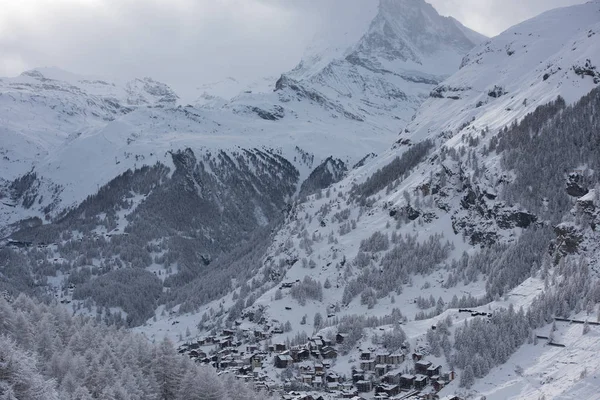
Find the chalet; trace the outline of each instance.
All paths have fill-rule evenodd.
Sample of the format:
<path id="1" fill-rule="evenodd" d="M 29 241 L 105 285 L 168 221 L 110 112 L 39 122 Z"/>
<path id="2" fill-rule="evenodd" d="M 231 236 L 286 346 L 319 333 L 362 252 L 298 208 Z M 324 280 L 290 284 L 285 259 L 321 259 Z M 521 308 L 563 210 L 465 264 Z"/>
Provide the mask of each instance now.
<path id="1" fill-rule="evenodd" d="M 369 351 L 362 351 L 360 357 L 361 360 L 370 360 L 371 358 L 371 352 Z"/>
<path id="2" fill-rule="evenodd" d="M 332 381 L 334 382 L 327 382 L 326 387 L 327 389 L 331 391 L 335 391 L 339 390 L 340 386 L 340 383 L 336 381 Z"/>
<path id="3" fill-rule="evenodd" d="M 338 344 L 342 344 L 347 339 L 348 335 L 347 333 L 338 333 L 336 336 L 336 343 Z"/>
<path id="4" fill-rule="evenodd" d="M 338 374 L 334 373 L 328 373 L 326 376 L 326 380 L 328 383 L 335 382 L 341 383 L 341 378 Z"/>
<path id="5" fill-rule="evenodd" d="M 386 364 L 388 363 L 388 359 L 389 353 L 383 352 L 377 352 L 375 356 L 375 360 L 376 364 Z"/>
<path id="6" fill-rule="evenodd" d="M 312 385 L 313 381 L 313 375 L 307 374 L 303 374 L 301 377 L 302 384 L 303 383 L 308 385 Z"/>
<path id="7" fill-rule="evenodd" d="M 310 357 L 310 353 L 308 349 L 302 349 L 296 352 L 295 351 L 295 356 L 298 361 L 301 361 L 306 360 Z"/>
<path id="8" fill-rule="evenodd" d="M 223 329 L 222 331 L 222 335 L 225 336 L 233 336 L 235 332 L 233 330 L 227 329 Z"/>
<path id="9" fill-rule="evenodd" d="M 259 330 L 255 330 L 254 333 L 254 335 L 257 339 L 262 340 L 267 339 L 269 336 L 270 335 L 266 332 L 264 332 Z"/>
<path id="10" fill-rule="evenodd" d="M 324 367 L 322 363 L 316 363 L 315 362 L 314 367 L 315 374 L 323 374 L 324 372 Z"/>
<path id="11" fill-rule="evenodd" d="M 209 336 L 204 339 L 203 344 L 207 344 L 206 345 L 215 343 L 216 338 L 213 336 Z"/>
<path id="12" fill-rule="evenodd" d="M 385 394 L 387 398 L 388 397 L 394 396 L 398 395 L 401 391 L 401 387 L 397 385 L 393 385 L 385 384 L 383 385 L 378 385 L 375 389 L 376 396 L 378 394 Z"/>
<path id="13" fill-rule="evenodd" d="M 388 358 L 388 364 L 395 365 L 396 365 L 400 364 L 404 362 L 405 358 L 404 354 L 400 352 L 395 352 L 397 353 L 390 354 Z"/>
<path id="14" fill-rule="evenodd" d="M 363 398 L 358 396 L 358 390 L 357 390 L 353 388 L 351 389 L 343 390 L 341 394 L 342 398 L 346 399 L 359 400 L 364 400 Z"/>
<path id="15" fill-rule="evenodd" d="M 426 375 L 431 378 L 432 376 L 436 375 L 440 375 L 441 371 L 441 365 L 432 365 L 428 367 L 426 371 L 427 372 Z"/>
<path id="16" fill-rule="evenodd" d="M 455 395 L 449 395 L 447 396 L 446 396 L 440 399 L 441 400 L 462 400 L 461 398 Z"/>
<path id="17" fill-rule="evenodd" d="M 415 351 L 414 353 L 413 351 L 412 357 L 413 361 L 417 362 L 418 361 L 422 360 L 423 358 L 424 357 L 422 353 Z"/>
<path id="18" fill-rule="evenodd" d="M 409 389 L 413 387 L 415 382 L 415 375 L 403 374 L 400 378 L 400 384 L 401 388 L 405 389 Z"/>
<path id="19" fill-rule="evenodd" d="M 432 380 L 432 385 L 435 391 L 438 392 L 443 388 L 444 388 L 446 384 L 447 383 L 441 380 L 434 380 L 433 382 Z"/>
<path id="20" fill-rule="evenodd" d="M 416 390 L 421 390 L 425 388 L 427 386 L 428 382 L 428 377 L 425 375 L 418 374 L 417 376 L 416 374 L 414 386 Z"/>
<path id="21" fill-rule="evenodd" d="M 258 354 L 253 354 L 255 355 L 250 356 L 250 364 L 253 368 L 256 367 L 262 367 L 263 361 L 264 360 L 263 356 L 262 356 Z"/>
<path id="22" fill-rule="evenodd" d="M 353 382 L 354 383 L 356 384 L 357 382 L 365 379 L 365 375 L 363 371 L 361 370 L 353 370 L 352 378 Z"/>
<path id="23" fill-rule="evenodd" d="M 371 359 L 367 360 L 361 360 L 360 363 L 360 368 L 365 371 L 373 371 L 375 368 L 375 360 Z"/>
<path id="24" fill-rule="evenodd" d="M 192 350 L 191 352 L 190 350 L 189 356 L 192 358 L 198 358 L 203 359 L 207 357 L 207 355 L 205 352 L 197 350 Z"/>
<path id="25" fill-rule="evenodd" d="M 315 376 L 312 383 L 312 386 L 316 388 L 320 388 L 323 387 L 324 381 L 323 383 L 323 378 L 320 376 Z"/>
<path id="26" fill-rule="evenodd" d="M 282 328 L 280 327 L 274 327 L 271 332 L 274 334 L 283 334 L 284 332 Z"/>
<path id="27" fill-rule="evenodd" d="M 433 365 L 430 361 L 422 360 L 415 362 L 415 371 L 418 373 L 416 374 L 427 375 L 428 368 Z"/>
<path id="28" fill-rule="evenodd" d="M 281 355 L 281 354 L 275 356 L 274 364 L 276 368 L 287 368 L 293 364 L 293 360 L 291 356 L 289 355 Z"/>
<path id="29" fill-rule="evenodd" d="M 448 372 L 443 374 L 443 380 L 448 381 L 453 381 L 455 378 L 455 373 L 454 371 L 450 371 Z"/>
<path id="30" fill-rule="evenodd" d="M 274 348 L 275 351 L 278 352 L 282 352 L 286 350 L 286 346 L 285 343 L 279 342 L 280 343 L 275 343 Z"/>
<path id="31" fill-rule="evenodd" d="M 385 364 L 376 364 L 374 368 L 375 374 L 378 377 L 382 377 L 387 372 L 387 368 Z"/>
<path id="32" fill-rule="evenodd" d="M 400 384 L 400 378 L 403 374 L 399 371 L 390 371 L 385 374 L 383 378 L 383 382 L 390 384 L 396 385 Z"/>
<path id="33" fill-rule="evenodd" d="M 258 351 L 258 345 L 252 344 L 246 346 L 246 351 L 250 353 L 254 353 Z"/>
<path id="34" fill-rule="evenodd" d="M 312 350 L 321 350 L 324 346 L 323 340 L 319 338 L 314 338 L 309 341 L 309 346 L 311 349 Z"/>
<path id="35" fill-rule="evenodd" d="M 363 380 L 362 381 L 358 381 L 356 384 L 357 389 L 359 393 L 366 393 L 371 391 L 372 389 L 373 391 L 373 386 L 371 381 Z"/>
<path id="36" fill-rule="evenodd" d="M 321 352 L 322 357 L 325 359 L 332 359 L 337 358 L 338 354 L 336 350 L 334 348 L 330 347 L 325 347 Z"/>
<path id="37" fill-rule="evenodd" d="M 331 368 L 332 366 L 332 362 L 329 360 L 326 359 L 322 361 L 323 366 L 326 370 Z"/>

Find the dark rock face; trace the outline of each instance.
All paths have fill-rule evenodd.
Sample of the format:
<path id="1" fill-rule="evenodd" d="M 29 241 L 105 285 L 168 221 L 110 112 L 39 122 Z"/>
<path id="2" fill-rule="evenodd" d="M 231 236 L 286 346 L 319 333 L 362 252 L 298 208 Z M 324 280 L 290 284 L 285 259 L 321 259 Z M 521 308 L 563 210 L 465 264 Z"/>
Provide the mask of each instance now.
<path id="1" fill-rule="evenodd" d="M 421 212 L 413 208 L 413 207 L 409 205 L 405 207 L 404 208 L 404 213 L 407 217 L 409 220 L 413 221 L 417 219 L 421 214 Z"/>
<path id="2" fill-rule="evenodd" d="M 561 224 L 553 228 L 558 238 L 555 241 L 554 247 L 560 251 L 564 254 L 573 254 L 578 252 L 581 244 L 583 240 L 583 235 L 579 228 L 572 225 L 565 224 Z"/>
<path id="3" fill-rule="evenodd" d="M 398 209 L 393 207 L 389 212 L 390 217 L 397 219 L 404 218 L 409 221 L 414 221 L 422 217 L 423 222 L 429 223 L 436 219 L 437 215 L 432 212 L 423 212 L 423 210 L 417 209 L 410 205 L 405 206 Z"/>
<path id="4" fill-rule="evenodd" d="M 506 94 L 508 94 L 507 93 L 503 87 L 495 85 L 493 89 L 492 89 L 488 92 L 488 96 L 494 98 L 498 98 Z"/>
<path id="5" fill-rule="evenodd" d="M 523 229 L 527 228 L 538 221 L 536 216 L 526 212 L 519 211 L 506 214 L 497 215 L 496 219 L 498 226 L 503 229 L 509 229 L 515 227 L 523 228 Z"/>
<path id="6" fill-rule="evenodd" d="M 573 70 L 575 74 L 583 78 L 587 76 L 591 77 L 596 85 L 600 83 L 600 71 L 598 71 L 595 65 L 594 66 L 589 58 L 588 58 L 583 66 L 577 65 L 573 65 Z"/>
<path id="7" fill-rule="evenodd" d="M 272 121 L 276 121 L 283 118 L 285 115 L 284 109 L 280 106 L 274 106 L 272 110 L 266 110 L 256 107 L 252 107 L 251 110 L 258 115 L 261 119 Z"/>
<path id="8" fill-rule="evenodd" d="M 589 189 L 586 188 L 583 182 L 583 178 L 580 174 L 576 173 L 571 173 L 567 181 L 566 190 L 569 195 L 573 197 L 579 198 L 584 196 L 589 193 Z"/>

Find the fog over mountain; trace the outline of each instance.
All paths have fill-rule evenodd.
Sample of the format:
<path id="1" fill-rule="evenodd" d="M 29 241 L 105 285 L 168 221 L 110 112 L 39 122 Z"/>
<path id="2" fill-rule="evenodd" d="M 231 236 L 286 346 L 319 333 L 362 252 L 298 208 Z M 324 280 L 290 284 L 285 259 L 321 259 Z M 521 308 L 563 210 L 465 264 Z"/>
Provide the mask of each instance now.
<path id="1" fill-rule="evenodd" d="M 148 2 L 140 0 L 62 0 L 50 2 L 39 0 L 0 0 L 0 76 L 14 76 L 25 70 L 40 67 L 58 67 L 82 75 L 95 75 L 105 79 L 126 81 L 138 77 L 148 76 L 172 85 L 185 100 L 197 98 L 203 92 L 197 87 L 233 78 L 247 85 L 265 77 L 277 75 L 294 67 L 320 28 L 332 25 L 359 10 L 371 7 L 376 0 L 285 1 L 281 0 L 181 0 Z M 488 36 L 493 36 L 512 25 L 548 9 L 579 3 L 585 0 L 530 0 L 525 2 L 498 0 L 433 0 L 432 3 L 441 14 L 453 16 L 467 26 Z"/>

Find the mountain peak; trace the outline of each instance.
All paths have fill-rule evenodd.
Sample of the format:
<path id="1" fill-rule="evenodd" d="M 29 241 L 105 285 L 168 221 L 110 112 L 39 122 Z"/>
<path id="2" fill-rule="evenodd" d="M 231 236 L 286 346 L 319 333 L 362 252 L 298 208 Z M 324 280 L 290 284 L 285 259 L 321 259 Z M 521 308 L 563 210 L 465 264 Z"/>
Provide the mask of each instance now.
<path id="1" fill-rule="evenodd" d="M 398 58 L 404 61 L 410 60 L 421 64 L 423 56 L 430 55 L 451 48 L 463 53 L 468 52 L 475 44 L 464 33 L 457 21 L 441 16 L 432 5 L 422 0 L 380 0 L 378 16 L 373 20 L 368 32 L 363 38 L 359 46 L 364 51 L 380 53 L 384 58 Z"/>
<path id="2" fill-rule="evenodd" d="M 336 23 L 323 27 L 313 43 L 308 49 L 300 64 L 292 71 L 291 76 L 297 79 L 309 78 L 319 73 L 333 61 L 350 58 L 364 63 L 375 64 L 394 62 L 408 63 L 405 67 L 410 69 L 427 64 L 430 57 L 442 54 L 456 53 L 458 57 L 450 57 L 450 62 L 444 63 L 449 68 L 440 67 L 439 63 L 431 63 L 431 71 L 426 72 L 438 75 L 448 75 L 457 68 L 463 55 L 476 45 L 485 39 L 485 37 L 465 27 L 455 19 L 441 16 L 432 5 L 423 0 L 381 0 L 377 2 L 362 0 L 354 0 L 344 6 L 344 11 Z"/>

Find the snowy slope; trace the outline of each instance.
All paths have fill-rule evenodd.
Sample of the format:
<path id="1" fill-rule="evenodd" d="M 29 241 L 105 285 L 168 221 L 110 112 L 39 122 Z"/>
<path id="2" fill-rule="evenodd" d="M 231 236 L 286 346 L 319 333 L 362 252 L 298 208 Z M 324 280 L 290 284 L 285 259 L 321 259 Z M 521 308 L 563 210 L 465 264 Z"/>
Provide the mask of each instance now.
<path id="1" fill-rule="evenodd" d="M 331 287 L 323 290 L 323 301 L 309 300 L 301 305 L 288 290 L 276 285 L 262 287 L 255 304 L 265 308 L 268 317 L 280 322 L 291 321 L 292 331 L 275 337 L 282 342 L 302 331 L 309 335 L 335 331 L 335 327 L 321 330 L 311 323 L 315 312 L 334 315 L 328 321 L 350 315 L 384 316 L 397 306 L 408 319 L 402 326 L 413 349 L 426 343 L 427 330 L 449 314 L 458 323 L 466 319 L 455 309 L 449 309 L 439 316 L 419 321 L 414 318 L 419 309 L 415 303 L 417 297 L 439 296 L 446 304 L 455 295 L 484 296 L 486 282 L 478 281 L 447 288 L 443 284 L 448 277 L 448 264 L 466 252 L 472 255 L 480 249 L 475 233 L 494 242 L 515 243 L 525 230 L 522 225 L 499 223 L 503 215 L 510 219 L 524 210 L 498 200 L 499 181 L 509 174 L 501 168 L 498 155 L 484 150 L 498 131 L 560 95 L 572 104 L 598 85 L 600 1 L 593 1 L 586 4 L 550 11 L 514 27 L 474 48 L 464 59 L 460 70 L 435 87 L 393 147 L 365 165 L 350 172 L 345 179 L 300 204 L 289 214 L 285 225 L 277 234 L 264 260 L 263 271 L 257 275 L 257 281 L 266 270 L 277 276 L 276 282 L 295 282 L 309 276 L 322 284 L 331 283 Z M 598 366 L 592 356 L 598 351 L 597 326 L 582 339 L 580 325 L 559 324 L 556 340 L 568 347 L 559 348 L 540 343 L 523 345 L 504 365 L 497 367 L 468 390 L 458 388 L 458 379 L 439 394 L 448 395 L 458 392 L 469 398 L 485 396 L 489 399 L 598 398 Z M 342 302 L 345 289 L 366 267 L 360 264 L 359 251 L 361 243 L 377 232 L 390 236 L 414 235 L 420 244 L 437 234 L 452 244 L 448 257 L 428 274 L 414 274 L 400 292 L 378 298 L 374 308 L 356 296 L 348 305 Z M 424 139 L 432 139 L 433 149 L 403 177 L 378 190 L 362 203 L 352 196 L 353 186 L 363 182 Z M 487 312 L 510 306 L 528 308 L 545 287 L 544 280 L 537 276 L 525 280 L 502 297 L 477 309 Z M 330 62 L 329 74 L 314 73 L 301 65 L 290 77 L 310 75 L 325 93 L 343 93 L 340 87 L 352 87 L 335 79 L 335 72 L 349 67 L 346 61 Z M 182 333 L 182 328 L 169 326 L 170 320 L 160 320 L 139 329 L 151 336 Z M 597 233 L 583 239 L 592 271 L 597 269 Z M 334 367 L 336 373 L 347 373 L 352 365 L 357 366 L 359 353 L 354 351 L 339 360 Z M 199 313 L 174 317 L 192 329 L 201 314 L 216 304 L 206 305 Z M 470 192 L 485 198 L 475 207 L 483 207 L 484 218 L 471 210 Z M 376 272 L 387 250 L 368 254 Z M 398 222 L 397 214 L 410 215 L 409 202 L 419 213 L 414 220 Z M 441 175 L 447 180 L 447 190 L 432 196 L 432 189 L 440 185 Z M 379 332 L 368 330 L 357 346 L 372 346 L 369 337 Z M 477 155 L 482 171 L 476 176 L 472 155 Z M 229 295 L 222 301 L 229 306 L 235 302 Z M 550 326 L 539 329 L 539 334 L 547 336 Z M 304 314 L 309 316 L 305 325 L 298 323 Z M 359 76 L 371 79 L 370 73 L 362 70 Z M 349 56 L 356 48 L 346 49 L 341 53 Z M 592 201 L 591 194 L 579 200 Z M 398 2 L 399 7 L 408 7 L 404 2 Z M 582 312 L 578 319 L 589 318 Z"/>
<path id="2" fill-rule="evenodd" d="M 593 77 L 575 74 L 574 68 L 585 66 L 587 60 L 596 65 L 600 62 L 598 35 L 600 31 L 600 2 L 592 1 L 585 4 L 550 11 L 511 28 L 496 37 L 477 46 L 464 58 L 460 70 L 436 89 L 420 109 L 416 117 L 407 128 L 408 132 L 403 137 L 416 141 L 448 132 L 455 135 L 463 124 L 470 123 L 469 133 L 486 128 L 496 129 L 521 118 L 538 106 L 561 96 L 571 104 L 597 85 Z"/>
<path id="3" fill-rule="evenodd" d="M 324 37 L 327 43 L 310 51 L 323 56 L 307 57 L 295 70 L 273 83 L 267 92 L 260 83 L 256 93 L 246 89 L 228 101 L 222 98 L 238 91 L 236 82 L 232 80 L 216 85 L 219 95 L 208 94 L 198 101 L 197 106 L 177 106 L 178 97 L 167 85 L 145 78 L 121 84 L 80 77 L 54 69 L 40 69 L 1 81 L 3 136 L 9 138 L 1 143 L 3 178 L 7 183 L 30 171 L 36 174 L 40 194 L 38 203 L 26 210 L 2 207 L 3 225 L 25 216 L 42 215 L 41 211 L 52 204 L 51 216 L 77 204 L 125 170 L 159 162 L 169 165 L 168 151 L 190 148 L 200 152 L 220 149 L 231 151 L 240 148 L 269 148 L 279 153 L 295 165 L 303 179 L 324 160 L 332 156 L 350 167 L 370 153 L 378 153 L 387 148 L 434 86 L 458 68 L 459 60 L 474 44 L 454 22 L 440 16 L 423 0 L 396 2 L 385 1 L 366 12 L 361 8 L 344 8 L 350 19 L 331 25 L 339 34 Z M 300 72 L 308 65 L 311 73 Z"/>

